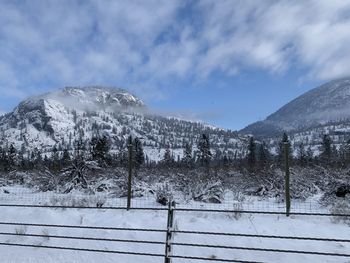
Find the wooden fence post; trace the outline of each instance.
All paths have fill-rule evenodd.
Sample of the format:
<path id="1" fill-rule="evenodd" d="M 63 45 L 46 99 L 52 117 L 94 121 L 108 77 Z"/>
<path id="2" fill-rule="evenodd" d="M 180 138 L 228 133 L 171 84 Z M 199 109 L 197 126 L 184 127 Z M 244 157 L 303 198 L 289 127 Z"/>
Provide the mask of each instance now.
<path id="1" fill-rule="evenodd" d="M 290 195 L 290 180 L 289 161 L 289 142 L 285 142 L 284 144 L 285 162 L 285 193 L 286 211 L 286 216 L 288 217 L 290 214 L 290 208 L 291 204 Z"/>
<path id="2" fill-rule="evenodd" d="M 132 149 L 133 145 L 131 144 L 129 144 L 128 147 L 128 153 L 129 157 L 128 164 L 128 180 L 127 197 L 127 210 L 129 210 L 131 206 L 131 190 L 132 172 Z"/>
<path id="3" fill-rule="evenodd" d="M 171 263 L 171 257 L 169 257 L 171 254 L 172 249 L 171 244 L 173 237 L 173 232 L 172 234 L 174 221 L 174 216 L 175 202 L 169 200 L 168 212 L 167 221 L 167 231 L 166 235 L 165 254 L 165 258 L 164 262 L 167 263 Z"/>

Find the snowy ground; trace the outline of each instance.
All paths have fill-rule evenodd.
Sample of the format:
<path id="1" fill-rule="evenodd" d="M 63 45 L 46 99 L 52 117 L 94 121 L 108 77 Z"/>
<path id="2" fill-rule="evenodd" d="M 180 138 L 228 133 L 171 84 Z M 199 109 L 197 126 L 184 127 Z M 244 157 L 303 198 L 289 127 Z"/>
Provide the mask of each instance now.
<path id="1" fill-rule="evenodd" d="M 235 219 L 233 214 L 223 213 L 189 212 L 176 211 L 175 218 L 175 227 L 179 230 L 190 230 L 237 233 L 318 237 L 325 238 L 349 239 L 350 226 L 340 223 L 334 223 L 331 217 L 293 216 L 289 217 L 273 215 L 256 215 L 242 214 L 240 218 Z M 11 222 L 97 226 L 166 229 L 166 211 L 145 211 L 105 210 L 34 208 L 1 207 L 0 222 Z M 108 262 L 133 263 L 140 262 L 151 263 L 164 262 L 163 258 L 120 255 L 112 254 L 31 248 L 0 246 L 1 262 L 49 262 Z M 183 234 L 175 234 L 175 242 L 210 244 L 232 246 L 314 251 L 350 254 L 350 243 L 306 241 L 237 237 L 207 236 Z M 350 258 L 274 253 L 224 249 L 183 247 L 174 247 L 174 254 L 214 258 L 220 258 L 269 262 L 350 262 Z M 164 245 L 123 243 L 100 241 L 67 240 L 43 237 L 36 237 L 8 236 L 0 234 L 0 242 L 57 246 L 154 253 L 164 254 Z M 0 232 L 54 235 L 65 235 L 91 237 L 165 241 L 165 233 L 154 233 L 60 228 L 12 226 L 0 225 Z M 27 195 L 22 193 L 26 190 L 22 188 L 21 201 L 9 197 L 11 194 L 0 194 L 0 203 L 7 203 L 11 200 L 21 204 L 43 200 L 43 195 L 39 197 L 29 191 Z M 251 199 L 249 205 L 256 208 L 283 209 L 283 205 L 277 204 L 272 200 L 262 201 Z M 137 205 L 146 204 L 156 206 L 155 201 L 138 199 Z M 200 261 L 175 259 L 172 262 L 202 262 Z M 189 203 L 187 207 L 200 207 L 205 205 Z M 310 201 L 301 209 L 303 210 L 316 203 Z M 321 211 L 325 208 L 310 207 L 314 211 Z M 13 193 L 16 189 L 6 189 Z"/>

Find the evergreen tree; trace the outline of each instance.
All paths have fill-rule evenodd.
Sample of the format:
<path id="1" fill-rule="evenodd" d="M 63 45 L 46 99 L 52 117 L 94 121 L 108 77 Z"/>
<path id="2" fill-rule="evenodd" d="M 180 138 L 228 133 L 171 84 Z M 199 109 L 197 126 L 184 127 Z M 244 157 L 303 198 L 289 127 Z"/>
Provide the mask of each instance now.
<path id="1" fill-rule="evenodd" d="M 55 170 L 59 170 L 60 168 L 60 159 L 58 150 L 56 146 L 57 145 L 55 145 L 52 150 L 51 163 L 52 161 L 52 168 Z"/>
<path id="2" fill-rule="evenodd" d="M 333 144 L 332 146 L 331 153 L 331 162 L 332 160 L 335 164 L 338 160 L 339 162 L 339 152 L 336 146 L 336 145 Z"/>
<path id="3" fill-rule="evenodd" d="M 324 164 L 330 164 L 332 157 L 332 141 L 329 135 L 327 134 L 326 133 L 323 137 L 321 145 L 321 155 L 320 153 L 321 162 Z"/>
<path id="4" fill-rule="evenodd" d="M 308 165 L 312 164 L 314 158 L 313 153 L 311 146 L 309 146 L 306 152 L 306 157 L 307 163 Z"/>
<path id="5" fill-rule="evenodd" d="M 105 166 L 109 164 L 110 164 L 110 158 L 109 153 L 110 147 L 108 139 L 106 136 L 104 136 L 99 138 L 95 137 L 91 139 L 90 146 L 90 150 L 92 159 L 98 162 L 100 166 Z"/>
<path id="6" fill-rule="evenodd" d="M 139 168 L 140 166 L 144 164 L 145 160 L 143 148 L 141 141 L 137 138 L 135 138 L 133 142 L 133 146 L 134 152 L 133 157 L 134 155 L 134 162 L 135 168 Z"/>
<path id="7" fill-rule="evenodd" d="M 299 165 L 304 166 L 307 162 L 307 153 L 305 151 L 305 147 L 303 142 L 302 142 L 300 143 L 299 143 L 297 147 L 298 147 L 297 150 L 297 157 Z"/>
<path id="8" fill-rule="evenodd" d="M 85 143 L 82 138 L 81 136 L 80 138 L 74 141 L 74 160 L 84 160 L 85 158 L 85 153 L 86 147 Z"/>
<path id="9" fill-rule="evenodd" d="M 192 146 L 188 143 L 186 143 L 184 147 L 182 162 L 187 166 L 191 166 L 193 162 L 192 150 Z"/>
<path id="10" fill-rule="evenodd" d="M 226 154 L 225 154 L 223 158 L 223 162 L 222 160 L 223 166 L 224 168 L 228 168 L 230 164 L 230 161 Z"/>
<path id="11" fill-rule="evenodd" d="M 258 156 L 259 164 L 262 166 L 267 166 L 269 164 L 270 158 L 270 153 L 267 146 L 265 142 L 264 141 L 259 145 Z"/>
<path id="12" fill-rule="evenodd" d="M 346 141 L 348 142 L 342 144 L 339 149 L 338 153 L 340 161 L 342 166 L 344 166 L 348 164 L 350 160 L 350 141 Z"/>
<path id="13" fill-rule="evenodd" d="M 1 148 L 0 146 L 0 169 L 4 171 L 7 171 L 8 169 L 9 164 L 8 163 L 7 152 L 6 148 Z"/>
<path id="14" fill-rule="evenodd" d="M 31 153 L 31 157 L 30 159 L 33 166 L 33 168 L 40 168 L 38 169 L 42 168 L 43 164 L 42 154 L 40 150 L 37 149 L 39 148 L 34 148 L 33 152 Z"/>
<path id="15" fill-rule="evenodd" d="M 256 161 L 256 145 L 255 141 L 253 137 L 250 137 L 249 142 L 248 148 L 248 152 L 247 159 L 249 168 L 251 168 L 255 167 Z"/>
<path id="16" fill-rule="evenodd" d="M 129 162 L 129 148 L 131 144 L 132 163 L 132 167 L 138 168 L 145 163 L 145 156 L 142 143 L 139 138 L 135 138 L 134 140 L 131 135 L 127 137 L 126 146 L 119 156 L 120 162 L 122 165 L 127 166 Z"/>
<path id="17" fill-rule="evenodd" d="M 174 160 L 170 150 L 170 148 L 168 145 L 164 153 L 162 162 L 165 166 L 169 166 L 168 167 L 173 165 L 174 164 Z"/>
<path id="18" fill-rule="evenodd" d="M 63 152 L 62 158 L 61 161 L 63 167 L 65 167 L 70 164 L 71 158 L 69 152 L 67 148 L 65 148 Z"/>
<path id="19" fill-rule="evenodd" d="M 198 156 L 200 164 L 203 166 L 209 166 L 212 155 L 211 151 L 210 150 L 210 146 L 209 139 L 208 135 L 204 134 L 203 133 L 198 143 L 199 156 Z"/>
<path id="20" fill-rule="evenodd" d="M 11 144 L 8 150 L 7 159 L 8 166 L 7 169 L 10 170 L 14 170 L 16 167 L 18 160 L 17 152 L 13 144 Z"/>

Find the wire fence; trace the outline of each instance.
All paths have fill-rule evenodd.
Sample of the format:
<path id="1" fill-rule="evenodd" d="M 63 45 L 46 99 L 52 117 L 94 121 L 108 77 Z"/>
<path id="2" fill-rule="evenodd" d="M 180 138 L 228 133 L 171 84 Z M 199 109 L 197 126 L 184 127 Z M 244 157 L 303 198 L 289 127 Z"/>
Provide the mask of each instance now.
<path id="1" fill-rule="evenodd" d="M 226 232 L 202 231 L 187 229 L 182 229 L 175 225 L 175 213 L 194 213 L 199 211 L 209 213 L 230 213 L 234 210 L 224 210 L 220 209 L 214 210 L 206 209 L 186 208 L 176 207 L 175 202 L 170 202 L 168 207 L 157 208 L 153 207 L 133 208 L 134 210 L 159 211 L 167 214 L 167 224 L 166 228 L 139 228 L 117 227 L 85 225 L 53 224 L 32 223 L 24 222 L 0 222 L 0 226 L 18 226 L 60 229 L 85 229 L 97 231 L 111 231 L 118 232 L 123 231 L 132 232 L 159 233 L 158 240 L 144 239 L 112 238 L 81 235 L 68 234 L 63 235 L 43 233 L 41 234 L 4 231 L 0 231 L 0 236 L 16 236 L 32 238 L 40 238 L 57 239 L 65 241 L 70 240 L 78 240 L 117 243 L 130 243 L 154 245 L 157 246 L 156 252 L 152 251 L 129 251 L 113 249 L 99 249 L 92 247 L 78 247 L 38 244 L 34 242 L 29 243 L 7 242 L 0 242 L 0 246 L 25 247 L 58 250 L 65 250 L 82 252 L 116 254 L 145 257 L 164 258 L 164 263 L 169 263 L 176 260 L 211 261 L 220 262 L 265 262 L 235 258 L 208 257 L 189 254 L 179 254 L 176 248 L 181 247 L 192 248 L 207 248 L 219 250 L 232 250 L 269 253 L 278 254 L 300 254 L 312 256 L 323 257 L 343 258 L 350 259 L 350 253 L 329 251 L 315 251 L 291 249 L 286 249 L 271 247 L 241 246 L 216 243 L 201 243 L 185 242 L 181 241 L 183 235 L 190 235 L 195 237 L 190 240 L 197 240 L 198 235 L 210 240 L 210 236 L 227 236 L 236 238 L 241 237 L 253 239 L 269 239 L 301 241 L 346 244 L 350 243 L 350 239 L 344 238 L 317 237 L 305 236 L 256 234 L 235 232 Z M 24 208 L 38 208 L 55 209 L 59 208 L 80 209 L 113 209 L 118 210 L 126 208 L 110 207 L 87 207 L 36 205 L 22 205 L 0 204 L 1 207 Z M 293 213 L 296 215 L 305 216 L 337 216 L 341 217 L 350 215 L 341 214 L 303 213 Z M 234 211 L 240 213 L 255 213 L 268 215 L 283 214 L 283 213 L 267 211 L 242 211 Z"/>
<path id="2" fill-rule="evenodd" d="M 125 208 L 127 205 L 127 197 L 117 197 L 112 193 L 105 192 L 89 194 L 79 192 L 75 192 L 67 194 L 57 193 L 53 191 L 42 192 L 23 187 L 0 187 L 0 204 L 8 204 L 12 205 L 21 204 L 29 205 L 58 206 L 67 207 L 71 206 L 78 207 L 85 207 L 102 206 L 106 208 L 110 207 L 117 208 Z M 238 204 L 241 210 L 250 211 L 254 211 L 285 212 L 285 203 L 275 198 L 260 198 L 252 196 L 246 196 L 241 200 L 237 200 L 233 192 L 227 191 L 220 203 L 212 203 L 190 200 L 179 194 L 175 194 L 173 197 L 177 204 L 177 207 L 185 209 L 190 208 L 209 210 L 235 210 Z M 291 213 L 325 213 L 329 212 L 329 208 L 321 205 L 317 199 L 302 200 L 291 199 Z M 131 203 L 131 208 L 160 208 L 163 206 L 156 201 L 157 197 L 155 193 L 146 192 L 133 196 Z"/>

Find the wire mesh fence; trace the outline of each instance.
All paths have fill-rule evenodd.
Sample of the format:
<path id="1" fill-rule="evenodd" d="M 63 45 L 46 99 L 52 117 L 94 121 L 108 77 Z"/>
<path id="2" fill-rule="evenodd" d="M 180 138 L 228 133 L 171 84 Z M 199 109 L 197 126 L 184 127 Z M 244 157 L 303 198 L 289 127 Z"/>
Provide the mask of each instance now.
<path id="1" fill-rule="evenodd" d="M 127 197 L 117 197 L 113 194 L 104 192 L 91 194 L 79 192 L 74 192 L 65 194 L 52 191 L 42 192 L 23 187 L 0 187 L 0 204 L 13 204 L 36 205 L 59 206 L 94 207 L 108 207 L 125 208 L 127 205 Z M 237 200 L 235 193 L 231 191 L 226 191 L 222 200 L 218 203 L 213 203 L 190 200 L 180 194 L 174 195 L 173 196 L 178 208 L 224 210 L 266 211 L 273 212 L 285 212 L 285 204 L 282 199 L 270 198 L 261 198 L 253 196 L 244 196 L 244 198 Z M 320 204 L 316 198 L 305 200 L 291 199 L 291 213 L 325 213 L 330 212 L 328 208 Z M 161 208 L 165 206 L 157 202 L 157 193 L 147 192 L 131 198 L 131 208 Z"/>

